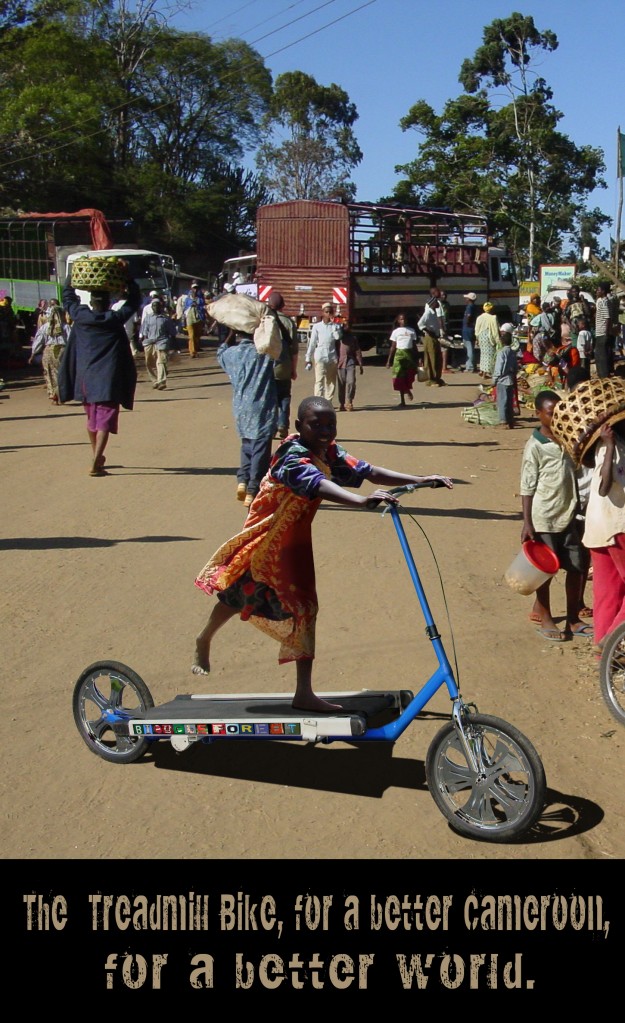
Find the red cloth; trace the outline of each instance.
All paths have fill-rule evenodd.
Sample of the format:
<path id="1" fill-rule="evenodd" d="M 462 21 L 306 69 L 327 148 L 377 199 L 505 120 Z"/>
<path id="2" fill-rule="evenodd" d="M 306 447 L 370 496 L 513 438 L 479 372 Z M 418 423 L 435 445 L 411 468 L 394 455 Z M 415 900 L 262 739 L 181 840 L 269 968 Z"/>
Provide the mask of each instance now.
<path id="1" fill-rule="evenodd" d="M 45 219 L 55 219 L 90 218 L 90 226 L 93 249 L 98 250 L 110 249 L 115 246 L 104 214 L 100 210 L 88 208 L 72 213 L 61 212 L 57 213 L 36 213 L 20 214 L 20 218 Z"/>
<path id="2" fill-rule="evenodd" d="M 625 534 L 617 534 L 614 538 L 614 546 L 590 549 L 593 568 L 593 604 L 594 642 L 599 643 L 625 620 Z"/>

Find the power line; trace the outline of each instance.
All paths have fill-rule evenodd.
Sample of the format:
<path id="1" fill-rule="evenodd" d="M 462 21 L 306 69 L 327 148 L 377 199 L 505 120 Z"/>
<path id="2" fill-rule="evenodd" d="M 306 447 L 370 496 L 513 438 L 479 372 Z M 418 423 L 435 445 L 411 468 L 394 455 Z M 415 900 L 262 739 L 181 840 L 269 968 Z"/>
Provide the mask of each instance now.
<path id="1" fill-rule="evenodd" d="M 360 11 L 378 0 L 367 0 L 367 2 L 313 31 L 264 56 L 261 54 L 264 60 L 295 46 Z M 36 154 L 38 158 L 44 157 L 80 142 L 110 132 L 110 127 L 103 127 L 89 133 L 80 133 L 77 137 Z M 337 0 L 324 0 L 326 1 L 302 15 L 284 24 L 260 37 L 249 42 L 248 45 L 252 46 L 289 27 L 330 5 Z M 40 142 L 62 132 L 66 132 L 79 127 L 78 123 L 54 129 L 36 139 L 20 144 L 26 146 L 35 146 Z M 107 111 L 109 115 L 121 110 L 143 98 L 140 94 L 111 108 Z M 173 104 L 177 100 L 170 100 L 151 108 L 150 113 L 154 113 Z M 25 157 L 21 156 L 7 162 L 0 164 L 0 170 L 21 162 Z M 0 149 L 0 153 L 13 150 L 18 143 Z M 298 0 L 284 10 L 291 10 L 304 0 Z M 253 4 L 257 0 L 250 0 L 250 3 L 244 5 L 239 11 Z M 86 121 L 92 120 L 100 114 L 86 117 Z M 192 33 L 184 33 L 184 35 L 200 38 Z M 239 71 L 233 70 L 232 76 L 236 75 Z M 273 17 L 278 17 L 281 11 Z"/>
<path id="2" fill-rule="evenodd" d="M 339 25 L 340 22 L 377 2 L 377 0 L 366 0 L 366 2 L 361 4 L 350 11 L 337 17 L 311 32 L 280 47 L 263 56 L 263 60 L 267 60 L 278 53 L 282 53 L 286 50 L 290 49 L 328 29 L 335 25 Z M 82 134 L 68 142 L 63 142 L 37 153 L 37 159 L 40 159 L 69 146 L 74 145 L 79 141 L 85 140 L 89 138 L 94 138 L 98 135 L 103 135 L 109 132 L 110 128 L 99 128 L 95 131 L 87 134 Z M 150 113 L 155 114 L 160 110 L 175 103 L 176 99 L 170 99 L 151 108 Z M 0 171 L 15 164 L 19 164 L 25 160 L 25 157 L 19 157 L 0 165 Z M 113 113 L 115 109 L 120 109 L 135 102 L 141 96 L 134 96 L 131 100 L 111 109 L 109 113 Z M 329 4 L 337 1 L 335 0 L 326 0 L 326 3 L 321 4 L 309 13 L 314 13 Z M 57 134 L 58 131 L 70 131 L 76 125 L 70 125 L 69 127 L 56 129 L 52 134 Z M 285 26 L 281 28 L 286 28 L 296 23 L 289 23 Z M 238 70 L 232 72 L 233 76 L 238 74 Z M 30 144 L 37 144 L 36 140 Z M 275 32 L 282 31 L 276 28 Z M 41 136 L 42 139 L 50 136 Z M 267 35 L 274 35 L 274 32 Z M 301 20 L 300 17 L 295 20 Z"/>

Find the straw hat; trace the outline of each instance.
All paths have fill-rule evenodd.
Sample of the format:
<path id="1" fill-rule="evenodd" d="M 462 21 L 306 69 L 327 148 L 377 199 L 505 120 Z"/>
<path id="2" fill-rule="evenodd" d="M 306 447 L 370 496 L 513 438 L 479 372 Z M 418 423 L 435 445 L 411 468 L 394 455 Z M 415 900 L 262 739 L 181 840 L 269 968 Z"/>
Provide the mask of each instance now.
<path id="1" fill-rule="evenodd" d="M 555 405 L 551 425 L 552 432 L 560 445 L 566 450 L 577 467 L 579 467 L 585 454 L 598 439 L 603 426 L 607 424 L 613 425 L 618 422 L 625 419 L 625 380 L 617 377 L 600 378 L 594 377 L 589 380 L 580 382 L 572 392 Z"/>

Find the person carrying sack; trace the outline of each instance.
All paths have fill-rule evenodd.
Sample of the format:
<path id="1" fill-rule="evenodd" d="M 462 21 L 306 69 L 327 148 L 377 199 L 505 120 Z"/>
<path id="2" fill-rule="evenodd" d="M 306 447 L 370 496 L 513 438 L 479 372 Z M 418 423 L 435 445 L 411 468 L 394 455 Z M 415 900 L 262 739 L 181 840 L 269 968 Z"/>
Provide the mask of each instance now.
<path id="1" fill-rule="evenodd" d="M 276 383 L 278 416 L 278 424 L 274 439 L 283 439 L 287 437 L 289 429 L 292 388 L 292 383 L 297 377 L 297 366 L 299 345 L 296 325 L 293 320 L 281 313 L 285 303 L 281 294 L 277 292 L 272 292 L 267 300 L 267 305 L 274 313 L 280 332 L 282 340 L 282 348 L 280 357 L 274 360 L 274 375 Z"/>

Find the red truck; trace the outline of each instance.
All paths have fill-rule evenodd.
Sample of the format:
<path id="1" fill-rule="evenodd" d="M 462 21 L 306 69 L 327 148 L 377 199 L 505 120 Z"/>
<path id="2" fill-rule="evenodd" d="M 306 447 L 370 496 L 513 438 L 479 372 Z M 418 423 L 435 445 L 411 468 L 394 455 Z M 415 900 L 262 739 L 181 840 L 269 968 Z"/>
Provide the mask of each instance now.
<path id="1" fill-rule="evenodd" d="M 466 293 L 476 292 L 478 306 L 490 299 L 498 315 L 509 320 L 518 309 L 519 293 L 512 257 L 504 247 L 496 246 L 489 234 L 485 216 L 403 206 L 398 204 L 346 203 L 304 200 L 294 200 L 259 207 L 257 214 L 256 284 L 258 297 L 265 300 L 274 288 L 285 297 L 285 314 L 295 317 L 303 333 L 314 315 L 318 318 L 323 301 L 333 300 L 341 317 L 350 324 L 365 350 L 375 346 L 380 355 L 385 351 L 396 314 L 403 312 L 413 326 L 420 316 L 432 285 L 445 289 L 451 309 L 449 333 L 459 333 Z"/>

